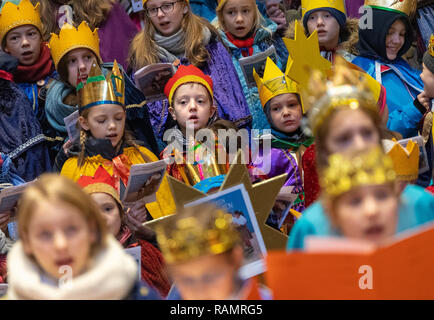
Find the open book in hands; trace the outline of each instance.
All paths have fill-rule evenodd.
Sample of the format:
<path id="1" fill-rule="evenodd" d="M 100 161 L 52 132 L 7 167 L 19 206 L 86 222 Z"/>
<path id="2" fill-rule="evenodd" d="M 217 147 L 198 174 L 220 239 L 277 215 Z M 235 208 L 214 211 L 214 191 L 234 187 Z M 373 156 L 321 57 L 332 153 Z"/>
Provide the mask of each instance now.
<path id="1" fill-rule="evenodd" d="M 146 102 L 151 102 L 165 99 L 164 91 L 164 87 L 175 72 L 174 67 L 171 63 L 157 63 L 148 65 L 135 72 L 134 76 L 136 87 L 142 91 L 146 98 Z"/>
<path id="2" fill-rule="evenodd" d="M 393 238 L 378 247 L 364 241 L 326 237 L 306 240 L 307 247 L 305 252 L 294 251 L 290 253 L 281 251 L 269 252 L 267 259 L 267 271 L 265 275 L 268 287 L 273 290 L 274 299 L 434 299 L 434 278 L 433 274 L 434 266 L 434 224 L 431 223 Z"/>

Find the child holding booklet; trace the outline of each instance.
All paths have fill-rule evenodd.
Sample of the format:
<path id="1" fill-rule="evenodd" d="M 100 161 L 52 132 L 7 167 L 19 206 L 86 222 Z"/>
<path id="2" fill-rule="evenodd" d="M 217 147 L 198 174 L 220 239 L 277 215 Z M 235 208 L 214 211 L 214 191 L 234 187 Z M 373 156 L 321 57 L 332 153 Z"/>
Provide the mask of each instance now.
<path id="1" fill-rule="evenodd" d="M 238 127 L 251 127 L 251 115 L 242 90 L 240 83 L 229 54 L 224 46 L 219 40 L 218 31 L 204 19 L 192 14 L 188 1 L 167 2 L 166 0 L 143 0 L 146 16 L 144 29 L 137 34 L 130 46 L 129 63 L 134 72 L 150 64 L 157 63 L 171 63 L 175 65 L 187 65 L 191 64 L 200 69 L 214 80 L 214 97 L 219 117 L 235 122 Z M 168 111 L 169 104 L 167 100 L 156 101 L 148 104 L 152 124 L 156 137 L 162 139 L 165 131 L 171 126 L 170 117 Z"/>
<path id="2" fill-rule="evenodd" d="M 135 164 L 157 161 L 158 159 L 150 150 L 137 144 L 125 129 L 125 120 L 126 116 L 125 105 L 124 79 L 115 60 L 112 71 L 104 78 L 98 66 L 93 65 L 85 84 L 81 83 L 76 87 L 79 100 L 80 124 L 81 128 L 80 135 L 80 141 L 72 146 L 68 154 L 74 155 L 66 159 L 60 154 L 56 163 L 62 174 L 76 181 L 83 175 L 93 176 L 100 165 L 119 180 L 123 189 L 128 185 L 130 167 Z M 175 209 L 174 202 L 165 176 L 156 195 L 156 201 L 146 205 L 151 217 L 156 218 L 173 213 Z"/>
<path id="3" fill-rule="evenodd" d="M 26 189 L 19 206 L 18 221 L 20 239 L 8 254 L 8 284 L 7 299 L 36 299 L 41 300 L 56 299 L 60 300 L 75 299 L 158 299 L 159 295 L 154 290 L 137 280 L 137 267 L 133 258 L 128 255 L 117 241 L 107 231 L 106 224 L 99 212 L 98 208 L 89 196 L 76 184 L 60 175 L 46 174 Z"/>
<path id="4" fill-rule="evenodd" d="M 155 247 L 156 243 L 155 234 L 152 230 L 145 227 L 140 224 L 130 222 L 131 218 L 131 208 L 125 213 L 116 188 L 116 181 L 103 167 L 99 167 L 94 176 L 82 176 L 77 182 L 91 197 L 97 203 L 101 214 L 105 219 L 109 233 L 116 237 L 124 248 L 141 247 L 141 278 L 150 286 L 156 289 L 162 297 L 166 297 L 170 288 L 170 284 L 164 270 L 164 261 L 162 255 L 159 250 Z"/>
<path id="5" fill-rule="evenodd" d="M 240 243 L 239 235 L 232 223 L 232 216 L 226 212 L 208 204 L 187 208 L 173 216 L 173 218 L 161 224 L 156 227 L 157 239 L 167 264 L 167 269 L 174 282 L 174 286 L 169 293 L 168 300 L 244 300 L 254 295 L 254 299 L 267 298 L 265 290 L 258 291 L 251 280 L 243 281 L 238 274 L 243 262 L 243 249 Z"/>
<path id="6" fill-rule="evenodd" d="M 60 80 L 54 80 L 49 84 L 46 99 L 46 111 L 49 124 L 64 138 L 68 135 L 64 118 L 78 110 L 78 99 L 75 88 L 81 82 L 85 82 L 88 77 L 92 65 L 96 63 L 100 66 L 104 75 L 108 73 L 114 65 L 111 63 L 104 63 L 100 55 L 100 50 L 99 46 L 100 40 L 96 29 L 92 31 L 88 24 L 84 20 L 77 28 L 67 23 L 65 23 L 58 34 L 52 34 L 49 44 L 56 69 L 60 77 Z M 144 102 L 145 98 L 141 92 L 135 87 L 131 80 L 127 77 L 122 69 L 120 69 L 125 80 L 125 103 L 127 107 L 127 123 L 129 127 L 134 133 L 136 138 L 143 142 L 145 146 L 155 153 L 159 152 L 153 131 L 151 128 L 148 111 Z"/>
<path id="7" fill-rule="evenodd" d="M 272 21 L 263 17 L 259 11 L 255 1 L 253 0 L 221 0 L 216 10 L 218 19 L 217 26 L 224 43 L 229 49 L 232 57 L 232 61 L 238 74 L 253 120 L 252 129 L 269 129 L 270 127 L 264 114 L 262 108 L 258 95 L 258 91 L 255 86 L 249 87 L 241 66 L 239 60 L 244 57 L 248 57 L 265 51 L 274 45 L 276 51 L 277 65 L 281 68 L 285 66 L 288 56 L 286 48 L 280 36 L 276 33 L 277 29 L 277 25 Z"/>

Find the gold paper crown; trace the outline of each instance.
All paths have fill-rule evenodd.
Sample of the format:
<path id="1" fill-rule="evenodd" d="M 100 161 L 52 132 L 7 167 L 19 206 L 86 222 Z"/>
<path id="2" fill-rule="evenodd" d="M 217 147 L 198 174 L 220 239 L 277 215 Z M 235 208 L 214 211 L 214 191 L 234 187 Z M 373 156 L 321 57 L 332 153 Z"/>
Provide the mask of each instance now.
<path id="1" fill-rule="evenodd" d="M 191 164 L 175 149 L 174 152 L 175 160 L 178 165 L 178 169 L 182 177 L 185 184 L 189 186 L 198 186 L 199 190 L 206 192 L 210 191 L 208 187 L 214 187 L 210 184 L 218 183 L 218 181 L 222 182 L 229 169 L 228 162 L 220 163 L 223 156 L 226 160 L 226 152 L 221 144 L 216 143 L 214 152 L 213 152 L 200 143 L 196 142 L 190 151 L 194 158 Z M 205 182 L 208 181 L 209 185 Z"/>
<path id="2" fill-rule="evenodd" d="M 302 90 L 302 95 L 309 111 L 309 123 L 314 135 L 317 135 L 319 129 L 328 118 L 334 109 L 341 108 L 347 108 L 355 110 L 361 108 L 369 109 L 378 112 L 378 107 L 373 95 L 367 79 L 359 71 L 349 68 L 343 58 L 337 56 L 335 65 L 328 79 L 323 72 L 316 70 L 313 71 L 310 82 L 306 90 Z"/>
<path id="3" fill-rule="evenodd" d="M 106 77 L 102 74 L 100 67 L 96 64 L 93 64 L 85 84 L 81 81 L 76 88 L 79 100 L 79 107 L 80 113 L 84 110 L 102 104 L 116 104 L 125 107 L 125 84 L 123 76 L 115 59 L 113 66 L 112 71 L 108 73 Z"/>
<path id="4" fill-rule="evenodd" d="M 329 157 L 328 166 L 324 171 L 321 178 L 321 187 L 327 195 L 335 197 L 347 192 L 356 187 L 370 185 L 379 185 L 395 181 L 396 177 L 392 159 L 382 151 L 381 147 L 376 147 L 356 156 L 348 157 L 342 154 L 334 154 Z"/>
<path id="5" fill-rule="evenodd" d="M 405 148 L 399 143 L 394 139 L 392 139 L 393 145 L 390 149 L 386 147 L 387 154 L 390 156 L 393 161 L 394 167 L 398 180 L 407 181 L 412 181 L 418 179 L 419 165 L 419 159 L 420 151 L 418 145 L 411 140 L 407 144 Z"/>
<path id="6" fill-rule="evenodd" d="M 267 102 L 274 97 L 281 94 L 290 93 L 300 94 L 299 88 L 296 82 L 292 81 L 288 76 L 282 73 L 282 72 L 268 56 L 267 58 L 264 71 L 263 79 L 257 74 L 255 69 L 253 69 L 253 74 L 259 93 L 259 97 L 263 108 Z M 288 70 L 288 63 L 287 65 L 287 72 Z"/>
<path id="7" fill-rule="evenodd" d="M 66 22 L 60 30 L 59 35 L 51 33 L 51 38 L 49 42 L 49 45 L 54 62 L 57 70 L 57 68 L 60 61 L 68 52 L 78 48 L 86 48 L 91 50 L 97 57 L 100 64 L 102 61 L 99 49 L 99 44 L 98 27 L 92 32 L 86 21 L 84 21 L 76 28 Z"/>
<path id="8" fill-rule="evenodd" d="M 430 41 L 429 40 L 428 50 L 427 50 L 432 57 L 434 57 L 434 34 L 431 34 Z"/>
<path id="9" fill-rule="evenodd" d="M 314 9 L 326 7 L 331 8 L 333 8 L 346 14 L 345 5 L 344 0 L 303 0 L 301 1 L 302 13 L 302 18 L 309 11 Z"/>
<path id="10" fill-rule="evenodd" d="M 174 227 L 170 227 L 160 224 L 155 228 L 158 242 L 166 262 L 171 264 L 185 262 L 195 258 L 207 255 L 215 255 L 223 253 L 234 247 L 239 242 L 239 236 L 236 230 L 232 224 L 232 216 L 224 211 L 210 206 L 198 206 L 202 211 L 198 214 L 209 215 L 205 218 L 208 223 L 201 223 L 201 218 L 194 215 L 187 215 L 184 217 L 182 212 L 175 215 Z"/>
<path id="11" fill-rule="evenodd" d="M 38 2 L 34 7 L 30 1 L 31 0 L 21 0 L 18 6 L 11 2 L 6 2 L 2 9 L 0 13 L 0 41 L 3 45 L 3 39 L 10 30 L 17 27 L 24 25 L 32 25 L 36 27 L 42 36 L 42 24 L 38 7 L 40 6 Z"/>
<path id="12" fill-rule="evenodd" d="M 365 0 L 365 5 L 373 8 L 377 8 L 383 10 L 393 11 L 398 12 L 407 16 L 411 16 L 415 13 L 417 6 L 417 0 Z"/>

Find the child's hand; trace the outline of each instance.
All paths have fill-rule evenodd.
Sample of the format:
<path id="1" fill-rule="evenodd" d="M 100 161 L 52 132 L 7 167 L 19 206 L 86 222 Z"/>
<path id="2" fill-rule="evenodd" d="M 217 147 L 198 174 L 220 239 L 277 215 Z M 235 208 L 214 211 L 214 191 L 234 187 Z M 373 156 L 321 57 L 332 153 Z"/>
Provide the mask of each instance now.
<path id="1" fill-rule="evenodd" d="M 70 147 L 72 146 L 72 142 L 73 141 L 69 140 L 65 143 L 64 143 L 63 147 L 62 147 L 65 154 L 67 155 Z"/>
<path id="2" fill-rule="evenodd" d="M 9 210 L 8 212 L 0 213 L 0 229 L 3 231 L 5 231 L 9 222 L 11 216 L 11 212 Z"/>
<path id="3" fill-rule="evenodd" d="M 277 30 L 285 29 L 287 25 L 286 17 L 285 16 L 284 12 L 280 9 L 279 4 L 278 2 L 272 1 L 266 1 L 266 10 L 267 14 L 271 20 L 275 22 L 278 26 Z"/>
<path id="4" fill-rule="evenodd" d="M 145 208 L 146 203 L 139 201 L 133 203 L 131 207 L 128 208 L 126 213 L 125 216 L 125 222 L 129 228 L 133 231 L 137 231 L 142 227 L 143 223 L 147 221 L 147 211 L 146 206 Z"/>
<path id="5" fill-rule="evenodd" d="M 424 91 L 418 95 L 417 98 L 422 105 L 428 110 L 430 109 L 429 102 L 430 102 L 430 98 L 426 95 L 425 91 Z"/>

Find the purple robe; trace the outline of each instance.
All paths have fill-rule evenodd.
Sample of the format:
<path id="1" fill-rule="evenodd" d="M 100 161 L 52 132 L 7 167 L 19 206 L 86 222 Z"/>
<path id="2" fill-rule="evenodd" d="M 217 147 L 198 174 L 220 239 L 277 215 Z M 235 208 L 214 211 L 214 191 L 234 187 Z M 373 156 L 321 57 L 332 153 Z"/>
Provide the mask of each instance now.
<path id="1" fill-rule="evenodd" d="M 301 202 L 292 205 L 292 209 L 293 209 L 299 212 L 303 212 L 305 208 L 304 201 L 304 194 L 303 181 L 300 173 L 300 169 L 295 158 L 289 151 L 284 149 L 272 148 L 264 153 L 263 147 L 261 147 L 252 165 L 254 167 L 259 170 L 258 174 L 262 173 L 266 174 L 268 178 L 271 178 L 286 173 L 288 174 L 287 179 L 285 182 L 284 186 L 294 186 L 292 193 L 299 195 Z"/>
<path id="2" fill-rule="evenodd" d="M 127 57 L 130 44 L 132 40 L 137 33 L 138 29 L 120 4 L 116 2 L 113 6 L 104 22 L 99 26 L 98 33 L 100 41 L 100 54 L 103 62 L 112 62 L 115 60 L 123 66 L 124 70 L 128 70 Z"/>
<path id="3" fill-rule="evenodd" d="M 203 72 L 211 77 L 213 81 L 213 90 L 214 100 L 217 107 L 219 117 L 223 119 L 235 122 L 238 127 L 250 127 L 252 119 L 237 73 L 233 65 L 231 57 L 225 48 L 222 43 L 213 41 L 206 47 L 210 55 L 210 59 L 206 65 L 200 68 Z M 155 136 L 162 139 L 164 132 L 167 128 L 165 127 L 168 115 L 168 99 L 163 99 L 165 100 L 147 103 Z M 186 58 L 181 58 L 181 64 L 188 65 L 189 63 Z"/>
<path id="4" fill-rule="evenodd" d="M 364 5 L 364 0 L 346 0 L 345 3 L 346 7 L 347 15 L 349 18 L 360 18 L 360 14 L 359 11 L 360 7 Z"/>

